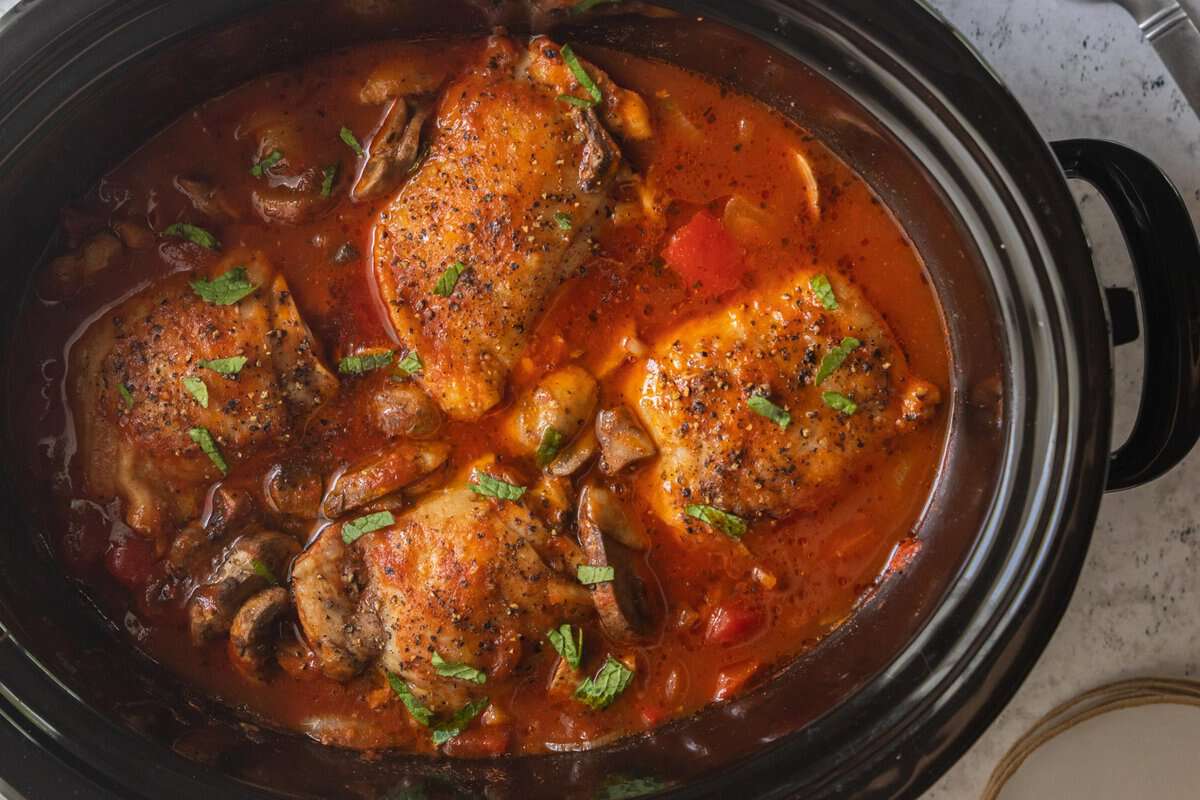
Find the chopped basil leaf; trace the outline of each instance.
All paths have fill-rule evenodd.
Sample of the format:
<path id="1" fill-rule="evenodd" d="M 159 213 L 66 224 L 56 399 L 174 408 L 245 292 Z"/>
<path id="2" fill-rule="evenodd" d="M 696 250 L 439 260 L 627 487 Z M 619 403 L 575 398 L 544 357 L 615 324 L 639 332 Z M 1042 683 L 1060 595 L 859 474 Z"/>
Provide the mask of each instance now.
<path id="1" fill-rule="evenodd" d="M 830 310 L 837 310 L 839 306 L 831 284 L 827 277 L 823 274 L 819 274 L 810 279 L 809 285 L 815 296 L 825 309 Z"/>
<path id="2" fill-rule="evenodd" d="M 322 172 L 323 178 L 320 193 L 322 197 L 327 198 L 331 196 L 334 184 L 339 168 L 339 164 L 333 164 L 323 168 Z"/>
<path id="3" fill-rule="evenodd" d="M 852 415 L 856 413 L 858 409 L 857 404 L 852 400 L 843 394 L 836 392 L 823 392 L 822 398 L 826 405 L 837 411 L 848 415 Z"/>
<path id="4" fill-rule="evenodd" d="M 168 226 L 162 231 L 162 235 L 170 237 L 184 238 L 200 246 L 213 250 L 219 249 L 220 244 L 216 237 L 204 229 L 197 226 L 185 223 L 175 223 Z"/>
<path id="5" fill-rule="evenodd" d="M 134 398 L 129 388 L 121 381 L 118 385 L 118 391 L 123 401 L 126 410 L 132 409 L 134 402 Z"/>
<path id="6" fill-rule="evenodd" d="M 571 667 L 578 669 L 582 660 L 583 630 L 578 628 L 578 636 L 574 634 L 575 629 L 570 624 L 564 623 L 557 628 L 549 630 L 546 634 L 548 640 L 556 651 Z"/>
<path id="7" fill-rule="evenodd" d="M 858 339 L 851 337 L 844 337 L 839 346 L 830 350 L 822 360 L 816 378 L 816 383 L 819 385 L 841 366 L 853 350 L 859 347 L 861 343 Z"/>
<path id="8" fill-rule="evenodd" d="M 202 360 L 198 362 L 199 366 L 213 371 L 225 376 L 230 376 L 237 375 L 245 365 L 248 359 L 243 356 L 233 356 L 224 358 L 208 360 Z"/>
<path id="9" fill-rule="evenodd" d="M 339 373 L 358 375 L 385 367 L 393 361 L 393 351 L 387 351 L 344 357 L 339 363 Z"/>
<path id="10" fill-rule="evenodd" d="M 446 662 L 438 653 L 434 651 L 431 662 L 438 675 L 467 681 L 481 685 L 485 683 L 487 677 L 485 673 L 466 664 Z"/>
<path id="11" fill-rule="evenodd" d="M 476 471 L 469 486 L 472 491 L 479 495 L 517 502 L 526 493 L 526 487 L 515 485 L 494 477 L 484 472 Z"/>
<path id="12" fill-rule="evenodd" d="M 447 721 L 439 725 L 433 731 L 432 740 L 435 745 L 440 745 L 459 735 L 467 726 L 487 708 L 490 703 L 489 698 L 485 697 L 469 703 L 459 710 Z"/>
<path id="13" fill-rule="evenodd" d="M 255 573 L 266 580 L 273 586 L 278 586 L 279 582 L 270 568 L 266 563 L 258 559 L 252 559 L 251 565 Z"/>
<path id="14" fill-rule="evenodd" d="M 423 368 L 423 364 L 417 351 L 413 350 L 408 352 L 402 360 L 397 364 L 397 368 L 410 376 L 420 372 Z"/>
<path id="15" fill-rule="evenodd" d="M 586 678 L 580 683 L 575 692 L 575 697 L 585 704 L 596 710 L 604 710 L 627 688 L 633 677 L 634 672 L 608 654 L 605 662 L 595 677 Z"/>
<path id="16" fill-rule="evenodd" d="M 253 176 L 257 177 L 261 177 L 266 170 L 274 166 L 283 159 L 283 155 L 281 151 L 276 149 L 263 159 L 253 165 L 250 171 Z"/>
<path id="17" fill-rule="evenodd" d="M 433 723 L 433 713 L 426 707 L 421 702 L 411 691 L 408 685 L 396 675 L 390 672 L 386 672 L 386 678 L 393 691 L 400 699 L 414 719 L 423 726 L 428 727 Z"/>
<path id="18" fill-rule="evenodd" d="M 342 531 L 343 541 L 347 544 L 351 544 L 366 534 L 392 525 L 396 522 L 391 512 L 381 511 L 364 515 L 343 524 Z"/>
<path id="19" fill-rule="evenodd" d="M 570 45 L 563 45 L 561 53 L 566 64 L 578 82 L 587 92 L 591 99 L 589 100 L 576 97 L 567 94 L 559 95 L 558 99 L 579 107 L 589 108 L 597 105 L 603 101 L 603 93 L 583 67 Z"/>
<path id="20" fill-rule="evenodd" d="M 748 527 L 746 522 L 742 518 L 709 505 L 697 505 L 693 504 L 687 506 L 685 510 L 687 515 L 721 531 L 731 538 L 738 539 L 746 533 Z"/>
<path id="21" fill-rule="evenodd" d="M 467 268 L 465 264 L 460 261 L 457 261 L 446 269 L 435 285 L 433 292 L 436 295 L 447 298 L 451 296 L 461 276 Z"/>
<path id="22" fill-rule="evenodd" d="M 253 292 L 257 287 L 247 279 L 245 266 L 238 266 L 212 280 L 200 279 L 191 282 L 191 286 L 197 295 L 209 303 L 222 306 L 235 304 Z"/>
<path id="23" fill-rule="evenodd" d="M 228 474 L 228 466 L 209 431 L 205 428 L 199 427 L 188 430 L 189 438 L 200 447 L 203 453 L 207 456 L 223 475 Z"/>
<path id="24" fill-rule="evenodd" d="M 565 437 L 557 429 L 550 427 L 544 431 L 535 455 L 538 467 L 546 467 L 556 456 L 564 443 Z"/>
<path id="25" fill-rule="evenodd" d="M 571 9 L 571 14 L 582 14 L 601 4 L 614 4 L 619 3 L 623 0 L 580 0 Z"/>
<path id="26" fill-rule="evenodd" d="M 754 394 L 746 401 L 752 411 L 774 422 L 782 429 L 786 430 L 791 422 L 791 417 L 787 410 L 775 404 L 764 395 Z"/>
<path id="27" fill-rule="evenodd" d="M 555 223 L 560 230 L 567 231 L 572 230 L 573 226 L 573 221 L 570 215 L 564 212 L 557 212 L 554 216 Z"/>
<path id="28" fill-rule="evenodd" d="M 605 784 L 597 796 L 596 800 L 631 800 L 664 790 L 668 787 L 664 782 L 656 778 L 627 778 L 620 776 L 612 776 Z"/>
<path id="29" fill-rule="evenodd" d="M 615 568 L 611 566 L 602 566 L 583 564 L 577 567 L 577 577 L 580 583 L 587 585 L 594 585 L 602 583 L 612 582 L 615 577 Z"/>
<path id="30" fill-rule="evenodd" d="M 199 404 L 203 408 L 208 409 L 209 396 L 207 387 L 202 379 L 193 376 L 189 376 L 182 379 L 182 383 L 187 390 Z"/>
<path id="31" fill-rule="evenodd" d="M 356 155 L 360 157 L 364 155 L 364 151 L 354 133 L 347 127 L 343 126 L 339 132 L 339 136 L 342 141 L 354 151 Z"/>

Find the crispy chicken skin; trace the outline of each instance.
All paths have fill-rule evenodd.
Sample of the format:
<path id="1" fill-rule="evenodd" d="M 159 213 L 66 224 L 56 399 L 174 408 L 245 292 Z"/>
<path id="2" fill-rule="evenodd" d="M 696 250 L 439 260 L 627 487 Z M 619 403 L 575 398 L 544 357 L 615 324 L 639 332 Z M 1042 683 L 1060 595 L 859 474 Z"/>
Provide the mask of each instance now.
<path id="1" fill-rule="evenodd" d="M 205 484 L 220 476 L 217 466 L 188 435 L 194 427 L 208 430 L 226 462 L 233 465 L 257 449 L 290 438 L 297 420 L 336 391 L 337 379 L 323 366 L 311 335 L 294 304 L 285 282 L 259 253 L 231 253 L 207 277 L 216 277 L 240 265 L 258 289 L 235 304 L 217 305 L 204 301 L 189 284 L 202 276 L 192 273 L 175 275 L 129 298 L 94 323 L 71 350 L 70 390 L 86 492 L 98 497 L 122 497 L 128 524 L 145 534 L 159 534 L 197 515 Z M 224 375 L 202 366 L 200 362 L 237 356 L 248 359 L 236 375 Z M 208 395 L 204 408 L 183 382 L 185 378 L 202 380 Z"/>
<path id="2" fill-rule="evenodd" d="M 400 677 L 434 710 L 456 709 L 469 699 L 463 682 L 438 675 L 431 664 L 435 652 L 447 662 L 467 664 L 497 678 L 509 672 L 521 657 L 522 641 L 537 641 L 550 626 L 582 618 L 592 608 L 588 590 L 547 563 L 541 554 L 552 534 L 521 505 L 484 498 L 460 483 L 425 498 L 391 526 L 369 534 L 348 546 L 332 528 L 297 563 L 293 577 L 297 606 L 306 638 L 321 651 L 324 672 L 343 681 L 365 667 L 364 661 L 378 652 L 379 665 Z"/>
<path id="3" fill-rule="evenodd" d="M 374 273 L 398 337 L 425 360 L 421 383 L 452 419 L 476 420 L 502 399 L 508 374 L 552 294 L 589 256 L 591 232 L 605 206 L 621 154 L 593 109 L 579 109 L 556 98 L 583 92 L 563 65 L 561 49 L 546 38 L 536 38 L 525 51 L 506 37 L 491 37 L 477 63 L 448 86 L 437 109 L 429 154 L 380 217 L 374 253 Z M 639 97 L 615 88 L 594 66 L 586 69 L 619 97 L 618 107 L 601 109 L 605 120 L 646 110 Z M 457 264 L 465 268 L 448 297 L 434 292 L 442 275 Z"/>
<path id="4" fill-rule="evenodd" d="M 911 398 L 919 394 L 926 418 L 937 408 L 938 389 L 910 375 L 905 358 L 885 323 L 855 285 L 834 274 L 829 275 L 839 304 L 836 310 L 825 309 L 808 286 L 814 272 L 801 271 L 772 287 L 760 290 L 725 309 L 693 320 L 664 335 L 649 358 L 635 370 L 628 390 L 662 455 L 647 473 L 648 490 L 656 495 L 663 519 L 681 521 L 687 504 L 707 504 L 744 517 L 782 517 L 813 506 L 851 480 L 864 455 L 885 451 L 889 440 L 918 421 Z M 818 385 L 817 380 L 824 359 L 849 336 L 862 343 Z M 786 428 L 753 410 L 747 401 L 759 394 L 787 411 L 791 420 Z M 858 405 L 853 415 L 836 410 L 824 400 L 825 393 L 838 393 Z"/>

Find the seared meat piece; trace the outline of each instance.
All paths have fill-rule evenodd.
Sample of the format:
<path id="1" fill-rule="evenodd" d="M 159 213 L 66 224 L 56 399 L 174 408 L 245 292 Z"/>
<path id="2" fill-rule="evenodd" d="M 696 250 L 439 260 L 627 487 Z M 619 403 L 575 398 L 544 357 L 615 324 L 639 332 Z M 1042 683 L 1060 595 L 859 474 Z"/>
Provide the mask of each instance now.
<path id="1" fill-rule="evenodd" d="M 221 306 L 203 299 L 191 284 L 202 278 L 194 274 L 175 275 L 126 300 L 92 324 L 71 351 L 70 389 L 86 491 L 96 497 L 122 497 L 127 522 L 142 533 L 159 534 L 198 515 L 204 485 L 259 448 L 290 439 L 296 422 L 336 391 L 337 379 L 323 366 L 312 337 L 291 299 L 286 282 L 257 253 L 237 253 L 226 256 L 209 277 L 217 279 L 244 265 L 244 278 L 257 288 L 239 300 Z"/>
<path id="2" fill-rule="evenodd" d="M 374 272 L 397 334 L 407 347 L 420 353 L 425 365 L 419 380 L 451 418 L 476 420 L 500 401 L 509 372 L 552 294 L 588 256 L 592 231 L 605 204 L 620 154 L 591 111 L 582 111 L 556 98 L 578 89 L 556 44 L 539 37 L 524 52 L 506 37 L 492 37 L 477 64 L 448 86 L 438 107 L 428 155 L 381 216 L 374 254 Z M 629 93 L 610 87 L 630 108 L 641 103 Z M 604 85 L 612 85 L 594 66 L 585 66 Z"/>
<path id="3" fill-rule="evenodd" d="M 188 604 L 190 629 L 193 641 L 201 643 L 228 633 L 237 613 L 249 598 L 286 576 L 290 561 L 300 552 L 300 546 L 294 539 L 279 533 L 264 531 L 243 535 L 234 543 L 225 557 L 203 584 L 193 594 Z"/>
<path id="4" fill-rule="evenodd" d="M 646 485 L 666 492 L 662 512 L 665 519 L 681 520 L 685 506 L 706 504 L 744 517 L 762 515 L 778 518 L 815 505 L 853 477 L 865 454 L 878 452 L 914 414 L 902 402 L 914 385 L 927 387 L 923 396 L 935 403 L 936 390 L 910 375 L 905 358 L 885 323 L 853 283 L 831 274 L 837 309 L 827 310 L 809 284 L 815 273 L 802 272 L 779 284 L 760 290 L 732 308 L 688 322 L 664 335 L 649 359 L 636 370 L 629 387 L 662 454 Z"/>

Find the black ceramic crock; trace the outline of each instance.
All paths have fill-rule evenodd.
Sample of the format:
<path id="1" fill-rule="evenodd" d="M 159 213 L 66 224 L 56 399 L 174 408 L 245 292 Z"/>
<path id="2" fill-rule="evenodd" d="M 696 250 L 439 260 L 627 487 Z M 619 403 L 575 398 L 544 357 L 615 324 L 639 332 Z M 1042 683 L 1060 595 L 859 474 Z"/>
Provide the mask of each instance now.
<path id="1" fill-rule="evenodd" d="M 926 260 L 953 351 L 952 423 L 942 468 L 920 528 L 922 554 L 827 641 L 746 696 L 604 750 L 482 762 L 363 757 L 249 723 L 182 686 L 99 620 L 56 569 L 9 466 L 0 495 L 6 521 L 0 541 L 0 771 L 9 791 L 31 797 L 226 798 L 251 797 L 620 797 L 661 791 L 672 797 L 884 797 L 917 795 L 953 763 L 1008 701 L 1047 642 L 1070 598 L 1103 492 L 1152 481 L 1185 456 L 1200 434 L 1200 252 L 1186 209 L 1166 178 L 1140 155 L 1110 142 L 1076 141 L 1048 145 L 994 75 L 936 14 L 908 0 L 700 0 L 671 3 L 678 18 L 566 19 L 572 42 L 605 44 L 692 67 L 758 97 L 816 133 L 867 179 L 900 220 Z M 503 0 L 467 2 L 398 0 L 291 2 L 251 0 L 25 0 L 0 23 L 0 318 L 8 375 L 12 319 L 55 232 L 56 212 L 138 144 L 190 106 L 252 77 L 342 45 L 375 38 L 484 30 L 499 19 Z M 1134 258 L 1145 331 L 1129 295 L 1101 291 L 1065 175 L 1090 180 L 1112 205 Z M 1143 336 L 1147 363 L 1142 407 L 1130 440 L 1111 456 L 1112 346 Z"/>

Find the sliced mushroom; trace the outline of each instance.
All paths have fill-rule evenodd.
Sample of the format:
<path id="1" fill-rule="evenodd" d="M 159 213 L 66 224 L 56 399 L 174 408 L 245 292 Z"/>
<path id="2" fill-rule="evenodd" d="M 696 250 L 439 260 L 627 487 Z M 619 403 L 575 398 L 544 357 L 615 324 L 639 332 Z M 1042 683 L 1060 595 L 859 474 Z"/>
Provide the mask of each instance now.
<path id="1" fill-rule="evenodd" d="M 269 470 L 265 482 L 265 494 L 271 511 L 290 516 L 312 519 L 319 515 L 322 497 L 324 492 L 324 482 L 318 471 L 309 464 L 292 458 L 285 458 Z"/>
<path id="2" fill-rule="evenodd" d="M 249 519 L 254 511 L 254 499 L 246 490 L 220 485 L 212 494 L 210 511 L 203 525 L 200 520 L 193 520 L 178 533 L 171 543 L 166 559 L 174 574 L 188 577 L 197 582 L 205 581 L 211 573 L 212 564 L 219 554 L 228 533 Z"/>
<path id="3" fill-rule="evenodd" d="M 580 115 L 585 138 L 584 147 L 579 168 L 580 187 L 586 192 L 596 191 L 615 172 L 619 159 L 619 150 L 614 140 L 602 124 L 594 108 L 590 108 L 575 111 Z"/>
<path id="4" fill-rule="evenodd" d="M 402 436 L 418 439 L 430 437 L 438 431 L 442 422 L 442 414 L 436 403 L 414 383 L 408 381 L 398 382 L 389 379 L 382 384 L 372 398 L 372 419 L 377 429 L 389 436 Z"/>
<path id="5" fill-rule="evenodd" d="M 514 439 L 529 453 L 535 453 L 547 431 L 553 429 L 563 442 L 569 442 L 590 421 L 598 401 L 598 386 L 594 376 L 579 366 L 568 366 L 548 374 L 542 378 L 532 392 L 525 395 L 520 402 L 512 423 Z"/>
<path id="6" fill-rule="evenodd" d="M 430 114 L 430 109 L 419 107 L 410 112 L 408 103 L 402 98 L 393 99 L 382 127 L 370 143 L 370 154 L 351 193 L 351 199 L 357 202 L 382 196 L 394 190 L 416 164 L 420 150 L 422 130 Z"/>
<path id="7" fill-rule="evenodd" d="M 318 344 L 307 324 L 301 316 L 283 275 L 278 275 L 272 283 L 270 301 L 273 327 L 269 335 L 272 339 L 270 353 L 280 381 L 284 398 L 294 413 L 301 414 L 311 411 L 338 391 L 338 379 L 325 365 L 317 351 Z"/>
<path id="8" fill-rule="evenodd" d="M 573 696 L 582 678 L 580 671 L 572 666 L 564 659 L 560 658 L 552 674 L 547 686 L 547 693 L 558 698 L 569 699 Z"/>
<path id="9" fill-rule="evenodd" d="M 77 249 L 54 259 L 48 266 L 46 293 L 56 299 L 73 296 L 97 274 L 109 268 L 126 255 L 125 247 L 117 237 L 107 232 L 101 232 L 92 236 Z"/>
<path id="10" fill-rule="evenodd" d="M 205 179 L 196 177 L 176 176 L 174 180 L 175 188 L 187 197 L 196 211 L 216 221 L 235 220 L 239 217 L 236 207 L 232 204 L 224 192 Z"/>
<path id="11" fill-rule="evenodd" d="M 653 457 L 657 452 L 655 445 L 633 413 L 627 407 L 622 406 L 600 412 L 596 421 L 596 432 L 601 452 L 601 470 L 608 475 L 615 474 L 630 465 L 642 460 Z"/>
<path id="12" fill-rule="evenodd" d="M 636 569 L 636 552 L 619 541 L 605 525 L 624 518 L 624 512 L 616 505 L 619 501 L 609 492 L 594 486 L 586 486 L 581 494 L 578 518 L 580 543 L 589 563 L 594 566 L 608 566 L 613 568 L 614 575 L 611 581 L 594 584 L 591 588 L 592 599 L 605 632 L 617 642 L 631 642 L 644 640 L 654 628 L 653 613 L 647 597 L 644 584 Z"/>
<path id="13" fill-rule="evenodd" d="M 255 510 L 255 504 L 252 495 L 244 489 L 221 485 L 212 493 L 211 512 L 206 522 L 206 527 L 217 532 L 226 532 L 248 520 Z"/>
<path id="14" fill-rule="evenodd" d="M 297 225 L 309 222 L 334 205 L 336 201 L 333 196 L 325 197 L 320 190 L 324 175 L 318 170 L 309 168 L 287 183 L 265 184 L 256 188 L 251 194 L 251 203 L 258 214 L 265 222 Z"/>
<path id="15" fill-rule="evenodd" d="M 256 594 L 244 603 L 234 618 L 230 631 L 229 650 L 231 663 L 245 676 L 258 680 L 265 680 L 273 663 L 278 624 L 291 607 L 288 592 L 281 587 L 272 587 Z"/>
<path id="16" fill-rule="evenodd" d="M 236 541 L 225 558 L 206 583 L 194 592 L 188 604 L 190 629 L 193 642 L 202 643 L 226 634 L 230 629 L 235 615 L 248 598 L 271 585 L 272 579 L 268 575 L 279 577 L 285 575 L 289 561 L 301 550 L 296 541 L 282 534 L 266 531 L 244 535 Z"/>
<path id="17" fill-rule="evenodd" d="M 547 473 L 557 477 L 569 477 L 577 472 L 595 456 L 598 446 L 598 442 L 593 428 L 587 428 L 579 435 L 565 448 L 559 454 L 546 468 Z"/>
<path id="18" fill-rule="evenodd" d="M 355 613 L 359 592 L 349 546 L 344 543 L 338 526 L 329 526 L 294 564 L 292 572 L 292 586 L 298 618 L 304 634 L 315 653 L 322 672 L 330 678 L 341 681 L 348 680 L 358 674 L 378 649 L 378 619 L 372 615 Z"/>
<path id="19" fill-rule="evenodd" d="M 125 246 L 133 250 L 144 250 L 152 248 L 157 240 L 153 232 L 143 225 L 127 221 L 118 221 L 113 224 L 113 228 L 117 236 Z"/>
<path id="20" fill-rule="evenodd" d="M 626 513 L 622 503 L 611 490 L 593 485 L 585 488 L 580 497 L 580 513 L 605 534 L 631 549 L 642 553 L 649 549 L 650 543 L 644 531 L 633 522 Z"/>
<path id="21" fill-rule="evenodd" d="M 572 483 L 566 478 L 543 475 L 529 491 L 526 501 L 531 511 L 552 527 L 558 528 L 564 524 L 571 510 Z"/>
<path id="22" fill-rule="evenodd" d="M 324 514 L 332 519 L 372 501 L 401 490 L 409 484 L 431 473 L 445 463 L 450 453 L 449 445 L 441 442 L 417 443 L 402 441 L 353 464 L 335 479 L 323 503 Z"/>

